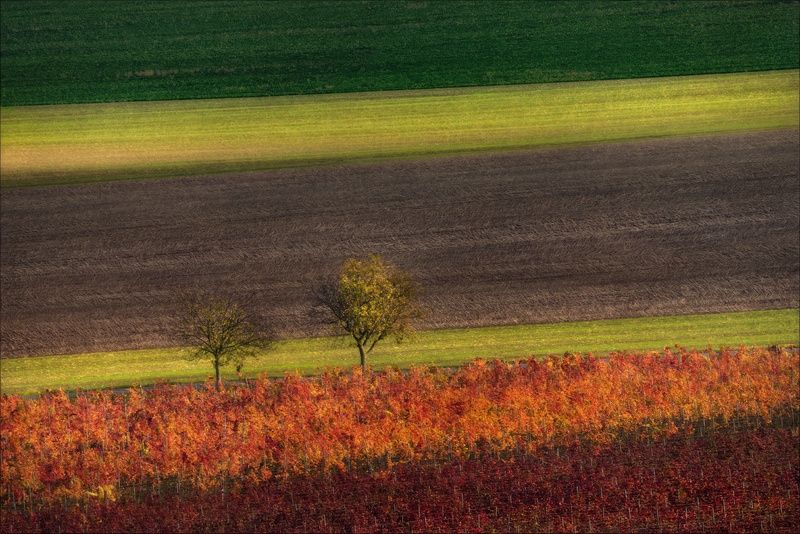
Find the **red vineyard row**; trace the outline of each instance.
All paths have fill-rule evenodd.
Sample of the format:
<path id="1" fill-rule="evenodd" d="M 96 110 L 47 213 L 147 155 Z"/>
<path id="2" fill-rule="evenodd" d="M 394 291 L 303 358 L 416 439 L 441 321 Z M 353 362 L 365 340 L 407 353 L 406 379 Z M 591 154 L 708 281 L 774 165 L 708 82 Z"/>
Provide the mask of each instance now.
<path id="1" fill-rule="evenodd" d="M 709 355 L 692 352 L 614 355 L 606 359 L 576 356 L 513 363 L 477 361 L 450 374 L 436 369 L 414 369 L 407 373 L 389 370 L 381 373 L 331 372 L 311 380 L 289 375 L 279 381 L 260 380 L 250 386 L 220 392 L 164 385 L 151 392 L 132 390 L 126 395 L 98 392 L 82 394 L 72 400 L 62 392 L 31 400 L 5 396 L 0 400 L 1 498 L 3 505 L 91 499 L 100 491 L 147 493 L 166 480 L 201 491 L 236 482 L 249 485 L 277 477 L 333 471 L 386 470 L 399 463 L 429 460 L 468 458 L 478 453 L 517 450 L 536 451 L 539 447 L 583 442 L 604 445 L 623 435 L 668 435 L 677 432 L 676 423 L 698 420 L 725 421 L 735 416 L 757 415 L 768 421 L 776 408 L 798 409 L 798 354 L 785 351 L 746 349 Z"/>
<path id="2" fill-rule="evenodd" d="M 246 488 L 186 495 L 150 496 L 143 500 L 97 501 L 74 507 L 51 506 L 32 510 L 6 508 L 2 523 L 2 532 L 135 532 L 158 531 L 181 532 L 400 532 L 588 532 L 685 531 L 796 532 L 800 524 L 800 464 L 797 429 L 766 427 L 744 430 L 721 427 L 698 439 L 681 434 L 653 441 L 633 440 L 597 448 L 584 445 L 542 449 L 535 455 L 521 451 L 503 460 L 492 456 L 439 462 L 412 462 L 381 473 L 338 472 L 274 479 Z"/>

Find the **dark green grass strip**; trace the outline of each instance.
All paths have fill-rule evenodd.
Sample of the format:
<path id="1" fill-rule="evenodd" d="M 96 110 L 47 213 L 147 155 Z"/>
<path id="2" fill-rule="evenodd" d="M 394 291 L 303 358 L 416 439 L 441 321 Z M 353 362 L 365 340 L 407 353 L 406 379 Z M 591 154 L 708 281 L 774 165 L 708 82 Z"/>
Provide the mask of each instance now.
<path id="1" fill-rule="evenodd" d="M 321 1 L 271 2 L 174 0 L 144 1 L 3 1 L 1 18 L 2 82 L 0 105 L 10 105 L 282 95 L 606 79 L 798 68 L 800 3 L 796 2 L 738 1 L 602 1 L 485 1 L 363 2 Z"/>

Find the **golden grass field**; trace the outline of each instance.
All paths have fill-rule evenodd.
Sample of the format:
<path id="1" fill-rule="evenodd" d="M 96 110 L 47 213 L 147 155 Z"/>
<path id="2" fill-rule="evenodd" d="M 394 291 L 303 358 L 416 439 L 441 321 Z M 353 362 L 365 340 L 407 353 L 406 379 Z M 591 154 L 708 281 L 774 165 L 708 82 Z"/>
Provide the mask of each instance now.
<path id="1" fill-rule="evenodd" d="M 689 134 L 798 126 L 798 70 L 749 73 L 529 85 L 310 96 L 11 107 L 2 108 L 0 126 L 2 186 L 82 182 L 253 170 L 349 160 L 606 141 Z"/>

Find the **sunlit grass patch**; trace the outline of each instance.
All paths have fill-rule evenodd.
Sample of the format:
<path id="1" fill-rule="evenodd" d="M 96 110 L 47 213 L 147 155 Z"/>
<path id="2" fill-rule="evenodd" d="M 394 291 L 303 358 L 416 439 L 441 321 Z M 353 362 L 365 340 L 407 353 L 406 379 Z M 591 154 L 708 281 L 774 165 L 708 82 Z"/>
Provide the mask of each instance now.
<path id="1" fill-rule="evenodd" d="M 94 104 L 3 108 L 0 121 L 2 148 L 1 178 L 3 186 L 83 182 L 255 170 L 345 161 L 624 140 L 628 139 L 799 126 L 798 70 L 754 73 L 475 88 L 285 97 Z"/>
<path id="2" fill-rule="evenodd" d="M 493 359 L 516 359 L 568 352 L 589 352 L 603 354 L 615 351 L 658 350 L 677 344 L 687 348 L 718 348 L 722 346 L 788 344 L 797 345 L 800 341 L 800 316 L 797 309 L 775 310 L 641 318 L 423 331 L 412 341 L 397 345 L 386 342 L 377 346 L 367 361 L 375 368 L 390 366 L 405 368 L 416 365 L 457 366 L 476 358 Z M 174 382 L 194 382 L 206 380 L 213 372 L 210 363 L 185 360 L 181 348 L 158 349 L 3 359 L 0 376 L 3 394 L 32 394 L 48 389 L 87 389 L 150 384 L 161 381 Z M 281 341 L 275 349 L 247 362 L 243 375 L 252 377 L 265 373 L 271 376 L 281 376 L 286 373 L 314 374 L 331 367 L 348 368 L 358 364 L 358 352 L 341 338 L 308 338 Z M 223 375 L 228 379 L 237 378 L 232 369 L 223 367 Z"/>

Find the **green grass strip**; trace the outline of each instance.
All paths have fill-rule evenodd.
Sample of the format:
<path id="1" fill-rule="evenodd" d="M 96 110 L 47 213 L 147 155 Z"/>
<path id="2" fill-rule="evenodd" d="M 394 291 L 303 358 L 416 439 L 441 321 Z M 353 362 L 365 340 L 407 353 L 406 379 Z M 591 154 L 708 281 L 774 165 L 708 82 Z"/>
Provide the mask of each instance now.
<path id="1" fill-rule="evenodd" d="M 0 100 L 3 106 L 12 105 L 283 95 L 609 79 L 798 68 L 800 6 L 797 2 L 712 0 L 672 2 L 648 0 L 604 1 L 589 0 L 437 1 L 287 1 L 157 0 L 118 2 L 88 0 L 2 1 L 0 23 L 0 46 L 2 50 Z"/>
<path id="2" fill-rule="evenodd" d="M 590 352 L 602 354 L 614 351 L 657 350 L 677 344 L 687 348 L 699 348 L 746 345 L 797 344 L 800 339 L 800 315 L 797 309 L 656 317 L 547 324 L 422 331 L 414 340 L 398 345 L 385 341 L 368 357 L 372 367 L 425 365 L 456 366 L 475 358 L 494 359 L 515 359 L 568 352 Z M 158 381 L 193 382 L 206 380 L 213 373 L 210 363 L 185 360 L 179 348 L 3 359 L 0 386 L 5 394 L 31 394 L 50 389 L 88 389 L 150 384 Z M 280 377 L 285 373 L 315 374 L 328 367 L 349 367 L 358 363 L 358 352 L 341 338 L 311 338 L 281 341 L 275 349 L 247 362 L 244 372 L 251 377 L 264 373 Z M 232 369 L 225 369 L 224 376 L 234 378 Z"/>
<path id="3" fill-rule="evenodd" d="M 66 183 L 254 170 L 341 161 L 611 141 L 639 138 L 792 127 L 800 125 L 800 108 L 797 95 L 800 70 L 755 73 L 419 91 L 241 99 L 178 101 L 3 108 L 0 123 L 2 150 L 0 183 L 5 186 Z"/>

